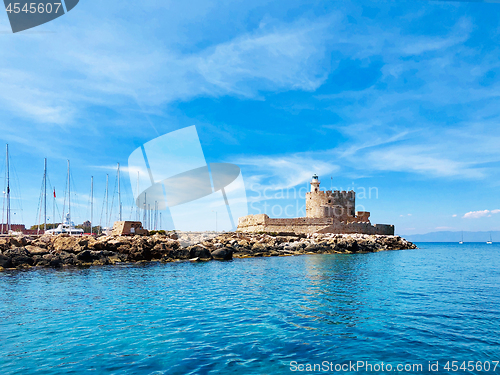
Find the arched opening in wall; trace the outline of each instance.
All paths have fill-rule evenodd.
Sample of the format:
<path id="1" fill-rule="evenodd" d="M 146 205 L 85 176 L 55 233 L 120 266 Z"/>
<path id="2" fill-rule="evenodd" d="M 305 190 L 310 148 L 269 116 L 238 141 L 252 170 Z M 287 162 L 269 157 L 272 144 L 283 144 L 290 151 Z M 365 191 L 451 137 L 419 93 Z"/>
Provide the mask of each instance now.
<path id="1" fill-rule="evenodd" d="M 315 188 L 315 192 L 319 191 L 317 190 L 319 189 Z"/>

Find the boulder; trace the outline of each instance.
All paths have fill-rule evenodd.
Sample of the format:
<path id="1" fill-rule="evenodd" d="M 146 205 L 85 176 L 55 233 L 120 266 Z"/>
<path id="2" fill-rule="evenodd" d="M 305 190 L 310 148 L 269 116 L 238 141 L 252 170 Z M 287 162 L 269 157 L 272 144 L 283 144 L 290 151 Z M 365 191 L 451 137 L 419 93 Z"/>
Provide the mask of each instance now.
<path id="1" fill-rule="evenodd" d="M 186 248 L 182 248 L 184 249 L 176 249 L 169 252 L 168 252 L 165 256 L 172 259 L 188 259 L 192 258 L 190 255 L 190 250 Z"/>
<path id="2" fill-rule="evenodd" d="M 76 262 L 76 257 L 74 254 L 67 252 L 61 252 L 58 257 L 54 257 L 57 258 L 59 258 L 62 264 L 63 263 L 65 265 L 74 265 Z"/>
<path id="3" fill-rule="evenodd" d="M 129 252 L 128 257 L 130 260 L 137 261 L 149 261 L 152 259 L 152 255 L 150 249 L 147 247 L 135 247 L 135 246 L 130 249 L 130 254 Z"/>
<path id="4" fill-rule="evenodd" d="M 33 266 L 34 264 L 34 259 L 29 256 L 20 255 L 12 257 L 12 264 L 14 267 L 27 266 Z"/>
<path id="5" fill-rule="evenodd" d="M 9 249 L 10 247 L 10 242 L 9 238 L 0 238 L 0 251 L 2 250 Z"/>
<path id="6" fill-rule="evenodd" d="M 27 238 L 23 236 L 18 236 L 20 237 L 11 237 L 10 240 L 11 247 L 22 247 L 27 245 L 28 243 Z"/>
<path id="7" fill-rule="evenodd" d="M 78 261 L 80 261 L 84 263 L 88 263 L 93 261 L 93 258 L 90 250 L 84 250 L 79 253 L 78 253 L 76 257 Z"/>
<path id="8" fill-rule="evenodd" d="M 49 265 L 50 267 L 54 268 L 58 268 L 62 267 L 63 263 L 63 262 L 60 257 L 56 256 L 55 256 L 50 260 Z"/>
<path id="9" fill-rule="evenodd" d="M 48 252 L 50 251 L 45 248 L 42 248 L 37 246 L 29 245 L 28 245 L 25 247 L 32 256 L 37 255 L 42 255 L 50 253 Z"/>
<path id="10" fill-rule="evenodd" d="M 52 244 L 53 249 L 58 252 L 64 251 L 74 253 L 79 253 L 84 249 L 79 245 L 80 238 L 78 237 L 62 235 L 58 235 L 54 240 Z"/>
<path id="11" fill-rule="evenodd" d="M 208 249 L 204 247 L 199 245 L 196 245 L 189 248 L 190 254 L 190 258 L 195 258 L 210 259 L 213 257 Z"/>
<path id="12" fill-rule="evenodd" d="M 232 250 L 225 247 L 223 248 L 222 248 L 212 251 L 211 256 L 216 260 L 232 260 L 233 256 L 233 252 Z"/>
<path id="13" fill-rule="evenodd" d="M 22 256 L 26 257 L 30 257 L 30 253 L 28 251 L 25 247 L 16 247 L 16 248 L 5 250 L 3 253 L 3 255 L 13 258 L 14 257 Z"/>
<path id="14" fill-rule="evenodd" d="M 0 267 L 5 268 L 13 268 L 12 262 L 11 258 L 8 257 L 4 255 L 0 255 Z"/>

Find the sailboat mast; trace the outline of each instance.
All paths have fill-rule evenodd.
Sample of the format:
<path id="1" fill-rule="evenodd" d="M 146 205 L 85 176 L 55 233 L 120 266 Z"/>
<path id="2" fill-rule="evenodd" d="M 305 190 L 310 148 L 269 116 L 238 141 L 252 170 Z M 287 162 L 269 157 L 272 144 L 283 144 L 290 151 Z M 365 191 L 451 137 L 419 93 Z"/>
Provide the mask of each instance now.
<path id="1" fill-rule="evenodd" d="M 138 199 L 137 197 L 136 206 L 136 221 L 139 221 L 140 217 L 140 211 L 139 206 Z M 139 196 L 139 170 L 137 173 L 137 183 L 136 192 L 138 198 Z"/>
<path id="2" fill-rule="evenodd" d="M 147 197 L 146 199 L 147 194 L 145 191 L 144 195 L 144 199 L 143 218 L 143 225 L 148 229 L 147 223 L 146 218 L 147 220 L 147 214 L 146 205 Z"/>
<path id="3" fill-rule="evenodd" d="M 44 230 L 45 232 L 47 228 L 46 227 L 47 221 L 46 223 L 47 217 L 47 180 L 46 182 L 47 174 L 47 158 L 45 158 L 44 161 Z"/>
<path id="4" fill-rule="evenodd" d="M 71 161 L 67 160 L 68 166 L 67 175 L 68 173 L 68 213 L 69 223 L 67 224 L 71 224 L 71 214 L 70 197 L 70 162 Z"/>
<path id="5" fill-rule="evenodd" d="M 55 222 L 56 220 L 55 215 L 55 211 L 56 195 L 55 188 L 54 186 L 53 197 L 53 228 L 55 228 Z"/>
<path id="6" fill-rule="evenodd" d="M 120 165 L 118 162 L 117 167 L 118 185 L 118 194 L 119 212 L 119 221 L 122 221 L 122 205 L 121 201 L 120 176 Z"/>
<path id="7" fill-rule="evenodd" d="M 9 161 L 8 143 L 6 146 L 6 173 L 7 189 L 6 193 L 7 207 L 6 215 L 7 227 L 7 233 L 9 233 L 11 229 L 11 224 L 10 219 L 11 221 L 10 213 L 11 215 L 10 208 L 10 182 Z"/>
<path id="8" fill-rule="evenodd" d="M 106 202 L 105 203 L 106 209 L 106 213 L 105 218 L 106 216 L 105 224 L 107 228 L 108 226 L 108 191 L 109 176 L 110 175 L 106 174 L 106 191 L 105 198 Z"/>
<path id="9" fill-rule="evenodd" d="M 93 221 L 93 176 L 91 176 L 91 210 L 90 227 L 90 234 L 93 235 L 92 223 Z"/>

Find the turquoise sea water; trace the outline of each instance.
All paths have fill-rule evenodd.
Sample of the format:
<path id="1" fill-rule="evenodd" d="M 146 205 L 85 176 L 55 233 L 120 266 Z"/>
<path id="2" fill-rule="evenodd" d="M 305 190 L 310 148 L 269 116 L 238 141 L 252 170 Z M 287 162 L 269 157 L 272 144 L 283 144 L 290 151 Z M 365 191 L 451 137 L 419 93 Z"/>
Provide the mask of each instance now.
<path id="1" fill-rule="evenodd" d="M 500 361 L 500 245 L 419 243 L 419 250 L 395 251 L 354 255 L 311 255 L 291 257 L 242 259 L 226 262 L 159 264 L 96 267 L 87 269 L 0 271 L 0 373 L 7 374 L 113 373 L 148 374 L 249 374 L 307 373 L 307 364 L 317 364 L 316 370 L 326 370 L 324 360 L 338 365 L 359 361 L 393 366 L 393 373 L 500 373 L 500 365 L 493 372 L 494 361 Z M 474 371 L 448 371 L 443 368 L 447 361 L 457 361 L 457 368 L 465 361 L 474 361 Z M 422 364 L 422 371 L 396 371 L 397 364 Z M 481 372 L 475 369 L 477 361 L 490 363 L 490 370 Z M 360 366 L 359 371 L 332 371 L 336 373 L 376 373 Z M 429 361 L 438 362 L 439 372 L 428 371 Z"/>

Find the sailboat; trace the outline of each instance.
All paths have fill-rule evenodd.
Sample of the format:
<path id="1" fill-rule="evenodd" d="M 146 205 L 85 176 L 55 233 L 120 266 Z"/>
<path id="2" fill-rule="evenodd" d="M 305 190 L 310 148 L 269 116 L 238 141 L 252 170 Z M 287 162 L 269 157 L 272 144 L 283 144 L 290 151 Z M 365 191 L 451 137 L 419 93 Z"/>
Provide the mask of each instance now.
<path id="1" fill-rule="evenodd" d="M 489 241 L 485 242 L 488 244 L 492 244 L 492 240 L 491 233 L 490 231 L 490 237 Z"/>
<path id="2" fill-rule="evenodd" d="M 71 194 L 70 187 L 70 163 L 68 159 L 68 212 L 63 222 L 64 223 L 59 224 L 57 228 L 48 230 L 44 233 L 53 235 L 62 234 L 66 233 L 70 235 L 84 235 L 84 230 L 80 228 L 75 228 L 74 224 L 71 220 L 71 211 L 70 198 Z"/>
<path id="3" fill-rule="evenodd" d="M 463 240 L 463 230 L 461 236 L 461 241 L 459 241 L 459 244 L 463 244 L 464 243 Z"/>

